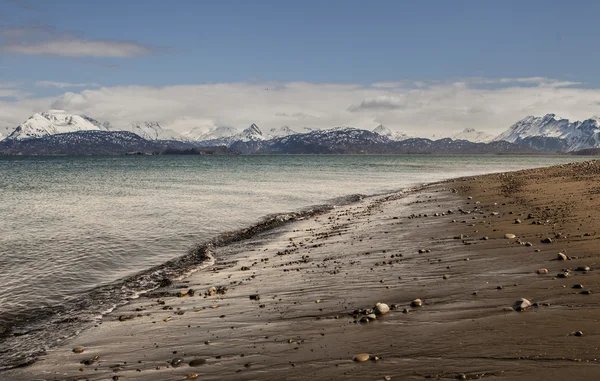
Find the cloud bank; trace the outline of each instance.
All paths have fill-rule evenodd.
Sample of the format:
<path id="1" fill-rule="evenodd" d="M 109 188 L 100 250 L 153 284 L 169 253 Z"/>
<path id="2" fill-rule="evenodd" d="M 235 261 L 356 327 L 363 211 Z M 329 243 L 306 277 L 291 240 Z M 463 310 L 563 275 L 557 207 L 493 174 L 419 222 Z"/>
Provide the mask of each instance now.
<path id="1" fill-rule="evenodd" d="M 468 127 L 496 134 L 503 131 L 516 121 L 528 115 L 541 115 L 555 113 L 562 117 L 573 119 L 583 119 L 600 114 L 600 89 L 588 89 L 577 83 L 536 77 L 495 79 L 476 78 L 440 81 L 407 81 L 380 83 L 368 85 L 294 82 L 284 83 L 228 83 L 158 87 L 142 86 L 103 87 L 65 93 L 57 97 L 45 98 L 28 98 L 0 101 L 0 124 L 18 125 L 35 112 L 51 109 L 61 109 L 90 116 L 101 121 L 109 121 L 116 126 L 124 126 L 135 121 L 156 121 L 181 133 L 195 127 L 208 128 L 216 125 L 244 128 L 254 122 L 265 129 L 286 125 L 292 127 L 330 128 L 336 126 L 351 126 L 371 129 L 381 123 L 396 131 L 401 131 L 420 136 L 447 136 Z M 9 93 L 17 90 L 8 88 Z"/>

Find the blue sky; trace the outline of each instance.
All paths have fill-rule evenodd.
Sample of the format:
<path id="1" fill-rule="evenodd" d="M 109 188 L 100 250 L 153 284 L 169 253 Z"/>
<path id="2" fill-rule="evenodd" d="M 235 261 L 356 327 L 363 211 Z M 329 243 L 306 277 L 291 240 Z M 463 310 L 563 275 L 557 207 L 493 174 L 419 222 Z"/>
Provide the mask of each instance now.
<path id="1" fill-rule="evenodd" d="M 94 82 L 112 86 L 124 84 L 165 85 L 214 82 L 263 81 L 296 81 L 364 83 L 405 79 L 440 79 L 452 77 L 522 77 L 539 76 L 599 83 L 597 64 L 600 54 L 600 30 L 597 16 L 600 12 L 600 2 L 524 1 L 377 1 L 181 1 L 177 3 L 161 1 L 37 1 L 1 0 L 2 15 L 0 20 L 4 28 L 44 27 L 83 39 L 131 41 L 152 49 L 147 55 L 128 58 L 63 57 L 5 54 L 0 57 L 3 80 L 48 80 L 79 83 Z"/>
<path id="2" fill-rule="evenodd" d="M 0 0 L 0 101 L 15 102 L 35 98 L 60 97 L 63 93 L 128 86 L 166 87 L 180 85 L 289 83 L 294 82 L 370 86 L 374 83 L 406 81 L 433 83 L 459 81 L 470 78 L 489 79 L 488 83 L 469 82 L 470 87 L 504 88 L 508 82 L 494 81 L 504 78 L 544 78 L 564 82 L 583 90 L 600 87 L 597 63 L 600 58 L 600 30 L 597 23 L 600 3 L 592 1 L 375 1 L 177 1 L 90 1 L 58 0 L 53 2 L 28 0 Z M 519 87 L 539 86 L 539 82 L 521 81 Z"/>

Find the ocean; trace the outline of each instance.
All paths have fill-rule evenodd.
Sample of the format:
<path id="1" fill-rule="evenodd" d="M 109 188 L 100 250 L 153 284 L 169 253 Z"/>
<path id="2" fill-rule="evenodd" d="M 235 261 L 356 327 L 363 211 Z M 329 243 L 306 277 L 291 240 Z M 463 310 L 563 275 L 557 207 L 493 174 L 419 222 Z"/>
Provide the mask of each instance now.
<path id="1" fill-rule="evenodd" d="M 103 314 L 142 292 L 157 287 L 164 278 L 177 278 L 208 265 L 203 256 L 197 256 L 198 248 L 227 232 L 233 232 L 269 221 L 284 220 L 296 213 L 305 213 L 354 201 L 361 197 L 391 192 L 453 177 L 546 166 L 588 159 L 570 156 L 335 156 L 139 156 L 117 157 L 0 157 L 0 370 L 32 361 L 36 355 L 98 322 Z"/>

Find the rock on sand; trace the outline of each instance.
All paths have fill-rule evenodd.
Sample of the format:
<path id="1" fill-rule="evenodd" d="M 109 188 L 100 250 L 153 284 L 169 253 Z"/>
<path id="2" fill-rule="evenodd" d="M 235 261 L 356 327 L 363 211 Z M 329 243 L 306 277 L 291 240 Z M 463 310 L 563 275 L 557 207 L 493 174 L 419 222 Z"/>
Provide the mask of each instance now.
<path id="1" fill-rule="evenodd" d="M 524 311 L 532 306 L 532 303 L 528 300 L 524 298 L 521 298 L 521 299 L 515 302 L 513 306 L 513 309 L 517 311 Z"/>
<path id="2" fill-rule="evenodd" d="M 389 312 L 390 311 L 390 307 L 387 304 L 383 303 L 377 303 L 375 307 L 374 306 L 374 311 L 376 315 L 383 315 Z"/>
<path id="3" fill-rule="evenodd" d="M 360 353 L 362 354 L 358 354 L 353 357 L 353 360 L 357 362 L 364 362 L 369 360 L 370 358 L 370 354 L 366 353 Z"/>

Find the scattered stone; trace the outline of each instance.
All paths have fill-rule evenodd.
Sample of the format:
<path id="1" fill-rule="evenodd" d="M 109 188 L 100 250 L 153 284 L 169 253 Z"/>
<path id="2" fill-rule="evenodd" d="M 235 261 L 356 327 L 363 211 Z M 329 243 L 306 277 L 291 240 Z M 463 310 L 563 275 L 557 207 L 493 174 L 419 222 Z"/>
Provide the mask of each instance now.
<path id="1" fill-rule="evenodd" d="M 530 247 L 534 245 L 530 242 L 527 242 L 526 241 L 525 246 Z"/>
<path id="2" fill-rule="evenodd" d="M 526 310 L 532 306 L 532 303 L 528 300 L 524 298 L 521 298 L 521 299 L 515 302 L 513 306 L 513 310 L 521 312 Z"/>
<path id="3" fill-rule="evenodd" d="M 177 357 L 173 359 L 172 358 L 171 363 L 170 361 L 171 366 L 176 367 L 180 366 L 184 361 L 185 360 L 181 357 Z"/>
<path id="4" fill-rule="evenodd" d="M 584 272 L 590 271 L 591 270 L 589 266 L 580 266 L 576 268 L 575 271 Z"/>
<path id="5" fill-rule="evenodd" d="M 134 315 L 120 315 L 118 319 L 119 321 L 123 321 L 130 320 L 134 318 Z"/>
<path id="6" fill-rule="evenodd" d="M 390 307 L 387 304 L 383 303 L 377 303 L 375 307 L 374 306 L 374 311 L 376 315 L 383 315 L 389 312 L 390 311 Z"/>
<path id="7" fill-rule="evenodd" d="M 543 243 L 551 243 L 554 241 L 551 238 L 547 237 L 543 239 L 540 241 Z"/>
<path id="8" fill-rule="evenodd" d="M 200 366 L 206 364 L 207 361 L 205 359 L 199 358 L 197 359 L 195 359 L 189 362 L 189 366 L 191 367 L 195 367 Z"/>
<path id="9" fill-rule="evenodd" d="M 568 271 L 564 271 L 555 275 L 557 276 L 555 277 L 560 278 L 568 278 L 570 274 L 569 273 Z"/>
<path id="10" fill-rule="evenodd" d="M 557 278 L 565 278 L 569 277 L 570 273 L 567 271 L 565 271 L 557 274 Z"/>
<path id="11" fill-rule="evenodd" d="M 563 253 L 558 253 L 557 258 L 557 260 L 566 260 L 569 258 Z"/>
<path id="12" fill-rule="evenodd" d="M 188 290 L 181 290 L 177 292 L 176 296 L 178 297 L 182 297 L 187 295 L 188 294 Z"/>
<path id="13" fill-rule="evenodd" d="M 572 287 L 572 288 L 577 289 L 583 289 L 583 285 L 581 284 L 574 284 Z"/>
<path id="14" fill-rule="evenodd" d="M 259 301 L 260 300 L 260 296 L 257 294 L 252 294 L 254 295 L 250 295 L 249 298 L 251 300 Z"/>
<path id="15" fill-rule="evenodd" d="M 548 272 L 549 272 L 547 268 L 541 268 L 536 271 L 536 273 L 541 275 L 548 274 Z"/>
<path id="16" fill-rule="evenodd" d="M 514 224 L 520 224 L 523 222 L 519 219 L 516 219 L 514 222 Z"/>
<path id="17" fill-rule="evenodd" d="M 411 306 L 414 307 L 421 307 L 422 305 L 422 300 L 417 298 L 418 299 L 414 299 L 411 303 Z"/>
<path id="18" fill-rule="evenodd" d="M 576 331 L 574 334 L 574 336 L 580 337 L 583 336 L 583 332 L 581 331 Z"/>
<path id="19" fill-rule="evenodd" d="M 199 375 L 196 373 L 189 373 L 186 377 L 186 379 L 196 379 Z"/>
<path id="20" fill-rule="evenodd" d="M 249 267 L 245 266 L 244 265 L 241 269 L 241 271 L 249 271 L 250 269 Z"/>
<path id="21" fill-rule="evenodd" d="M 512 239 L 516 238 L 516 235 L 511 233 L 506 233 L 504 237 L 507 239 Z"/>
<path id="22" fill-rule="evenodd" d="M 363 362 L 367 361 L 371 358 L 370 354 L 366 353 L 360 353 L 362 354 L 358 354 L 353 357 L 353 361 L 359 362 Z"/>
<path id="23" fill-rule="evenodd" d="M 99 356 L 95 356 L 94 358 L 82 360 L 80 363 L 88 366 L 94 364 L 99 358 Z"/>
<path id="24" fill-rule="evenodd" d="M 583 290 L 579 292 L 579 294 L 586 295 L 592 294 L 591 293 L 591 291 L 589 290 Z"/>
<path id="25" fill-rule="evenodd" d="M 449 279 L 450 275 L 445 274 L 444 276 L 443 274 L 443 279 L 445 280 Z"/>
<path id="26" fill-rule="evenodd" d="M 72 352 L 79 354 L 84 352 L 85 350 L 86 349 L 82 346 L 77 346 L 72 349 Z"/>

